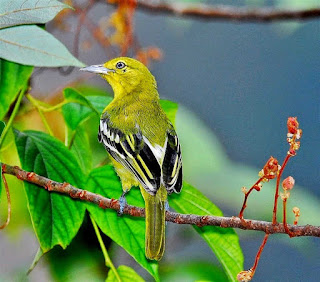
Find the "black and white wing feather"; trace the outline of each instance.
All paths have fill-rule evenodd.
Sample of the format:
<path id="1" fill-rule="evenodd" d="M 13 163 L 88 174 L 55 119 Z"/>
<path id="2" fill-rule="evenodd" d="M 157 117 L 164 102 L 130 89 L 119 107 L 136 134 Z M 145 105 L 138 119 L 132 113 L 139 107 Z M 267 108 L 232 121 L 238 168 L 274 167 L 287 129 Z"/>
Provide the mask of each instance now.
<path id="1" fill-rule="evenodd" d="M 163 182 L 169 194 L 173 192 L 180 193 L 182 186 L 182 163 L 181 148 L 178 137 L 176 133 L 172 128 L 167 134 L 167 141 L 165 153 L 164 158 L 162 164 L 162 174 Z"/>
<path id="2" fill-rule="evenodd" d="M 168 131 L 166 141 L 163 147 L 157 144 L 152 145 L 147 138 L 143 135 L 138 127 L 136 132 L 131 134 L 125 134 L 118 129 L 112 127 L 108 118 L 102 118 L 100 122 L 98 137 L 99 142 L 103 143 L 106 149 L 113 158 L 134 174 L 137 179 L 146 190 L 146 191 L 154 196 L 162 183 L 169 193 L 176 192 L 180 192 L 182 183 L 182 168 L 180 144 L 174 130 Z"/>

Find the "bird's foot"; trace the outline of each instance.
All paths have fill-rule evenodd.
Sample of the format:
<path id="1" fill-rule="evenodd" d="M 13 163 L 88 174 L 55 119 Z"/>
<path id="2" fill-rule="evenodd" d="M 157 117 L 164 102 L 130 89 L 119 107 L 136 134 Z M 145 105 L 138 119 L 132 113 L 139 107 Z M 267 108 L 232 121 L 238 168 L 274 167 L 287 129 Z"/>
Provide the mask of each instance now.
<path id="1" fill-rule="evenodd" d="M 168 211 L 170 210 L 170 208 L 168 200 L 166 200 L 165 203 L 165 210 Z M 165 225 L 167 225 L 167 223 L 169 222 L 165 221 Z"/>
<path id="2" fill-rule="evenodd" d="M 168 200 L 166 200 L 165 203 L 165 210 L 168 211 L 170 210 L 170 208 Z"/>
<path id="3" fill-rule="evenodd" d="M 127 204 L 127 202 L 125 196 L 125 195 L 128 191 L 129 190 L 125 190 L 125 192 L 124 190 L 120 198 L 119 199 L 119 203 L 120 207 L 118 212 L 118 216 L 119 215 L 121 216 L 123 213 L 124 209 Z"/>

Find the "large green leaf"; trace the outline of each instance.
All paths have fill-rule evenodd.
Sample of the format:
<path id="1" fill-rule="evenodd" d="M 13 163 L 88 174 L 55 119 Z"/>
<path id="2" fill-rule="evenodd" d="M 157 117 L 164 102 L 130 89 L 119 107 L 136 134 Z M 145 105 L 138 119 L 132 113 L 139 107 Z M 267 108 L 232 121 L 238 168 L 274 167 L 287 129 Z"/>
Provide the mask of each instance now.
<path id="1" fill-rule="evenodd" d="M 72 102 L 80 104 L 85 106 L 97 112 L 97 114 L 99 114 L 88 99 L 78 91 L 76 89 L 70 88 L 65 88 L 63 92 L 65 98 L 68 102 Z"/>
<path id="2" fill-rule="evenodd" d="M 64 90 L 64 95 L 66 100 L 70 102 L 70 103 L 63 105 L 62 110 L 63 115 L 66 123 L 71 130 L 75 130 L 82 121 L 83 121 L 91 115 L 94 111 L 93 107 L 89 101 L 77 91 L 71 88 L 68 88 Z"/>
<path id="3" fill-rule="evenodd" d="M 1 136 L 3 131 L 6 125 L 4 121 L 0 121 L 0 138 Z"/>
<path id="4" fill-rule="evenodd" d="M 79 126 L 76 131 L 73 143 L 71 147 L 71 151 L 73 152 L 77 159 L 79 164 L 84 172 L 87 174 L 91 171 L 92 167 L 92 152 L 90 146 L 88 135 L 86 131 L 83 127 L 84 126 Z"/>
<path id="5" fill-rule="evenodd" d="M 88 203 L 88 209 L 100 229 L 115 242 L 122 247 L 143 267 L 157 280 L 159 280 L 158 271 L 158 265 L 156 262 L 147 260 L 145 256 L 145 222 L 143 218 L 132 218 L 134 217 L 124 215 L 119 217 L 115 211 L 108 209 L 104 210 L 95 205 Z M 88 190 L 102 195 L 111 198 L 117 199 L 121 196 L 122 192 L 121 184 L 112 166 L 108 165 L 93 170 L 90 174 L 86 186 Z M 132 188 L 126 197 L 128 203 L 138 206 L 143 206 L 144 204 L 139 189 Z"/>
<path id="6" fill-rule="evenodd" d="M 4 117 L 13 101 L 15 100 L 20 90 L 25 87 L 28 81 L 34 67 L 17 64 L 0 58 L 0 99 L 1 103 L 0 104 L 0 120 Z"/>
<path id="7" fill-rule="evenodd" d="M 74 200 L 70 196 L 46 191 L 33 184 L 25 183 L 25 188 L 28 202 L 28 206 L 35 231 L 40 243 L 43 252 L 48 251 L 56 245 L 61 245 L 64 249 L 68 245 L 76 234 L 83 220 L 85 209 L 85 204 Z M 23 132 L 15 131 L 15 139 L 22 167 L 25 170 L 37 173 L 48 178 L 56 181 L 69 183 L 78 187 L 83 187 L 83 174 L 73 154 L 58 140 L 42 132 L 34 131 L 27 131 Z"/>
<path id="8" fill-rule="evenodd" d="M 112 97 L 108 96 L 87 96 L 87 98 L 91 103 L 94 107 L 99 113 L 101 116 L 101 114 L 107 105 L 112 101 Z"/>
<path id="9" fill-rule="evenodd" d="M 117 269 L 117 271 L 122 282 L 144 282 L 145 280 L 135 272 L 136 271 L 129 267 L 124 265 L 120 265 Z M 108 273 L 108 278 L 107 276 L 106 282 L 118 282 L 118 280 L 113 271 L 111 269 Z"/>
<path id="10" fill-rule="evenodd" d="M 0 31 L 0 58 L 4 58 L 11 61 L 27 65 L 51 67 L 66 66 L 84 66 L 84 64 L 74 57 L 61 42 L 49 33 L 37 26 L 33 25 L 23 25 L 2 29 Z"/>
<path id="11" fill-rule="evenodd" d="M 243 269 L 243 255 L 239 244 L 239 240 L 237 235 L 233 229 L 210 226 L 201 227 L 193 226 L 208 244 L 215 254 L 223 266 L 231 282 L 232 281 L 237 281 L 236 278 L 237 274 Z M 184 182 L 182 191 L 180 195 L 174 194 L 169 197 L 169 203 L 176 211 L 187 214 L 210 215 L 223 216 L 222 212 L 206 197 L 199 191 L 190 185 Z"/>
<path id="12" fill-rule="evenodd" d="M 71 130 L 76 130 L 79 124 L 85 120 L 93 114 L 97 114 L 99 117 L 106 105 L 110 103 L 111 98 L 106 96 L 84 96 L 76 90 L 72 88 L 68 88 L 64 90 L 65 100 L 70 103 L 63 105 L 62 110 L 63 115 L 65 120 L 67 124 Z"/>
<path id="13" fill-rule="evenodd" d="M 27 24 L 45 23 L 53 19 L 61 10 L 70 7 L 65 4 L 55 0 L 0 0 L 0 29 L 16 25 Z"/>

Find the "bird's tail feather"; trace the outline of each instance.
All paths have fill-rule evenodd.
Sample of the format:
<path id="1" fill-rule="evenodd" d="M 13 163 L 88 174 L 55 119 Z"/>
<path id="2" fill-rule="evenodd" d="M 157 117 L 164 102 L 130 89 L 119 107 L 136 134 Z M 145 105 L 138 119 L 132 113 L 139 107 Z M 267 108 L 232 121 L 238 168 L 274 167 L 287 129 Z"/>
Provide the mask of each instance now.
<path id="1" fill-rule="evenodd" d="M 141 189 L 145 202 L 146 229 L 145 236 L 145 246 L 146 258 L 154 260 L 160 260 L 163 255 L 165 247 L 165 204 L 167 193 L 165 187 L 161 186 L 158 191 L 156 195 L 152 195 L 147 192 L 142 187 Z"/>

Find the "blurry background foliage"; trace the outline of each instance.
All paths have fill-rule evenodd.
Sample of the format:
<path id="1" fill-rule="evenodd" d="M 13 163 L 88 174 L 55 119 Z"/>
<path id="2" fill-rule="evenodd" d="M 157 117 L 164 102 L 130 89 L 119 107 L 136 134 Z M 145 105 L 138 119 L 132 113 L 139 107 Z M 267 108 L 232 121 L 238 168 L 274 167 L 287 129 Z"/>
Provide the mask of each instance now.
<path id="1" fill-rule="evenodd" d="M 266 160 L 272 155 L 280 160 L 285 157 L 287 148 L 285 123 L 288 116 L 298 116 L 303 132 L 302 147 L 298 154 L 289 164 L 284 176 L 292 175 L 297 183 L 289 202 L 289 209 L 298 205 L 302 212 L 299 224 L 319 224 L 320 201 L 319 182 L 319 145 L 319 70 L 320 64 L 319 21 L 263 23 L 234 23 L 226 21 L 203 21 L 155 14 L 136 9 L 133 0 L 115 1 L 67 0 L 63 3 L 53 0 L 0 0 L 0 114 L 1 118 L 0 133 L 6 132 L 6 138 L 1 146 L 0 157 L 3 162 L 22 165 L 26 169 L 33 170 L 57 180 L 70 182 L 77 186 L 116 198 L 121 194 L 120 185 L 106 158 L 106 152 L 96 139 L 99 114 L 112 97 L 110 88 L 100 78 L 78 72 L 78 68 L 86 64 L 98 64 L 120 55 L 133 56 L 147 64 L 157 79 L 161 97 L 176 102 L 163 101 L 162 105 L 175 123 L 182 144 L 185 180 L 202 192 L 186 184 L 181 195 L 171 197 L 170 204 L 177 211 L 203 214 L 220 212 L 202 193 L 223 210 L 225 215 L 236 215 L 240 208 L 243 195 L 239 188 L 252 185 Z M 101 230 L 102 239 L 120 276 L 139 282 L 138 274 L 148 281 L 152 281 L 150 274 L 162 281 L 228 281 L 242 268 L 242 255 L 233 231 L 215 228 L 197 228 L 207 243 L 199 237 L 192 227 L 168 224 L 166 253 L 159 265 L 147 261 L 144 256 L 144 223 L 142 219 L 120 218 L 112 211 L 103 211 L 96 207 L 25 185 L 26 194 L 21 181 L 8 176 L 13 211 L 10 225 L 0 233 L 0 280 L 61 281 L 102 281 L 116 281 L 113 272 L 108 270 L 87 210 L 91 213 Z M 297 238 L 290 240 L 284 236 L 272 236 L 265 250 L 255 277 L 256 281 L 318 281 L 320 263 L 318 241 L 314 238 Z M 205 1 L 212 6 L 222 4 L 247 7 L 266 7 L 300 9 L 319 7 L 317 0 L 249 0 L 229 1 Z M 270 183 L 250 198 L 245 214 L 246 218 L 271 220 L 274 183 Z M 246 260 L 244 268 L 249 268 L 262 238 L 259 232 L 237 231 Z M 12 126 L 18 130 L 13 133 L 10 119 L 15 103 L 29 86 L 29 94 L 23 100 Z M 127 199 L 130 204 L 143 205 L 139 191 L 135 189 L 131 191 Z M 45 254 L 26 279 L 25 274 L 33 260 L 53 247 L 51 251 Z M 0 211 L 2 222 L 6 213 L 5 195 L 2 191 Z M 200 202 L 203 210 L 196 210 L 195 204 Z M 293 222 L 293 215 L 289 214 L 289 222 Z M 213 249 L 221 263 L 212 254 Z"/>

